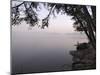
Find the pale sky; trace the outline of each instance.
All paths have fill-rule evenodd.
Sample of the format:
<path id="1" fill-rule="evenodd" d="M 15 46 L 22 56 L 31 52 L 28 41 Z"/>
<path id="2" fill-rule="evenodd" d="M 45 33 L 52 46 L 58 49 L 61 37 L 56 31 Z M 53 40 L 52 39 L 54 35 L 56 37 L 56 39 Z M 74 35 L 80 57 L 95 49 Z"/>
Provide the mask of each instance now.
<path id="1" fill-rule="evenodd" d="M 56 14 L 56 18 L 55 19 L 53 15 L 50 16 L 49 25 L 49 27 L 42 30 L 43 31 L 57 33 L 74 33 L 75 31 L 74 32 L 75 28 L 73 28 L 73 22 L 75 21 L 71 20 L 71 16 L 69 16 L 64 14 L 58 13 L 60 14 Z M 42 19 L 44 19 L 48 14 L 49 13 L 47 9 L 41 4 L 40 5 L 41 9 L 40 10 L 38 6 L 38 8 L 39 12 L 37 12 L 38 16 L 39 20 L 40 18 L 39 25 L 41 25 Z M 25 25 L 25 23 L 22 23 L 19 27 L 21 30 L 26 29 L 28 29 L 28 25 Z M 17 2 L 19 3 L 14 2 L 13 4 L 12 2 L 12 6 L 22 3 L 23 2 Z M 33 29 L 37 31 L 38 30 L 41 28 L 34 27 Z M 21 9 L 22 11 L 22 8 Z M 24 11 L 24 8 L 23 9 Z M 17 28 L 18 28 L 18 27 L 17 26 Z M 25 27 L 26 27 L 26 28 L 25 29 Z"/>

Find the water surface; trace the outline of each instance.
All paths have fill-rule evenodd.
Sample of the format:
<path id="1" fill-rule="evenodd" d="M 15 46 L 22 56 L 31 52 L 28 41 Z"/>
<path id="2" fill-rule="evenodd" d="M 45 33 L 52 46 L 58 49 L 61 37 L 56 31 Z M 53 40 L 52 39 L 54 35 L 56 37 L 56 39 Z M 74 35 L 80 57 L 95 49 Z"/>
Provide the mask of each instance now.
<path id="1" fill-rule="evenodd" d="M 22 26 L 22 28 L 19 26 L 14 26 L 16 27 L 12 27 L 12 51 L 11 49 L 12 53 L 12 68 L 13 72 L 20 73 L 38 72 L 51 71 L 58 71 L 67 70 L 71 70 L 72 58 L 72 57 L 69 53 L 69 51 L 74 50 L 76 50 L 76 47 L 73 45 L 77 44 L 78 40 L 79 42 L 83 42 L 87 41 L 86 36 L 84 34 L 76 33 L 62 33 L 56 32 L 56 33 L 48 31 L 48 29 L 46 30 L 34 30 L 36 29 L 29 30 L 28 28 L 24 29 Z"/>

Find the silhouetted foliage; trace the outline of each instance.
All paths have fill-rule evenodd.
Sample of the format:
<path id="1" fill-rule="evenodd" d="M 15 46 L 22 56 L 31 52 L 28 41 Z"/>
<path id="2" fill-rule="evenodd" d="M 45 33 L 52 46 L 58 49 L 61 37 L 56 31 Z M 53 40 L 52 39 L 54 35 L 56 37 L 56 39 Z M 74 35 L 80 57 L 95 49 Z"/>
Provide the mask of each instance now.
<path id="1" fill-rule="evenodd" d="M 94 49 L 95 47 L 96 49 L 96 7 L 94 6 L 78 5 L 63 4 L 49 3 L 45 3 L 31 2 L 23 1 L 25 2 L 20 2 L 20 4 L 12 6 L 11 9 L 12 9 L 11 12 L 11 19 L 12 25 L 17 25 L 21 23 L 23 21 L 24 21 L 31 26 L 36 26 L 36 25 L 42 28 L 43 30 L 44 28 L 49 26 L 49 19 L 52 12 L 55 17 L 55 12 L 54 12 L 55 10 L 58 15 L 59 12 L 63 12 L 61 13 L 66 14 L 72 16 L 72 20 L 76 21 L 74 22 L 74 26 L 73 26 L 76 30 L 77 31 L 84 31 L 84 32 L 87 36 L 87 37 L 91 43 Z M 38 15 L 36 11 L 40 12 L 38 10 L 39 4 L 43 4 L 45 8 L 46 7 L 48 8 L 46 9 L 50 12 L 49 13 L 46 18 L 42 19 L 42 26 L 39 26 L 38 23 L 39 20 Z M 22 18 L 21 14 L 23 11 L 24 15 Z M 12 2 L 13 4 L 13 1 Z M 22 8 L 24 9 L 21 9 Z"/>

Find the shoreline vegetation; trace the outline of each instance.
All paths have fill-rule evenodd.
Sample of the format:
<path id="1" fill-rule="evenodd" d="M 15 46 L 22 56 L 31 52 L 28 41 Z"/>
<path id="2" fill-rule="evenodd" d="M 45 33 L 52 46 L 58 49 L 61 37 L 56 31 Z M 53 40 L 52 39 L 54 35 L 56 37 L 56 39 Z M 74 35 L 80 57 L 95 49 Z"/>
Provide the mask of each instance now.
<path id="1" fill-rule="evenodd" d="M 78 43 L 76 47 L 76 51 L 70 51 L 70 54 L 73 56 L 72 61 L 73 61 L 72 66 L 72 70 L 81 70 L 92 69 L 96 69 L 96 49 L 94 49 L 90 43 L 84 43 L 86 42 L 82 43 Z"/>
<path id="2" fill-rule="evenodd" d="M 67 17 L 66 21 L 60 21 L 63 19 L 61 17 L 60 20 L 55 19 L 62 22 L 58 24 L 62 24 L 61 28 L 67 28 L 64 30 L 68 30 L 70 28 L 62 26 L 65 24 L 69 25 L 73 25 L 73 28 L 78 32 L 84 32 L 85 36 L 86 35 L 89 42 L 88 43 L 84 42 L 82 43 L 78 43 L 76 47 L 76 51 L 74 50 L 70 51 L 70 53 L 72 56 L 72 63 L 71 70 L 83 70 L 92 69 L 96 69 L 96 6 L 88 5 L 77 5 L 71 4 L 53 3 L 44 2 L 22 1 L 16 1 L 12 0 L 11 5 L 11 26 L 15 26 L 19 25 L 24 21 L 30 26 L 28 27 L 33 27 L 38 26 L 36 27 L 42 29 L 49 28 L 50 22 L 54 23 L 53 22 L 51 18 L 52 16 L 56 18 L 57 17 L 61 14 L 61 15 L 65 15 L 65 17 Z M 66 63 L 63 67 L 69 70 L 70 70 L 70 64 L 69 66 L 65 66 L 67 65 Z M 60 30 L 58 25 L 54 28 L 58 28 L 56 29 Z M 23 71 L 30 73 L 26 70 L 24 70 L 20 72 L 23 73 Z M 16 64 L 16 66 L 18 67 L 12 66 L 15 68 L 13 69 L 19 68 Z M 36 71 L 34 72 L 38 72 L 39 68 L 38 70 L 36 66 Z M 16 73 L 18 71 L 12 71 L 12 73 Z M 83 41 L 83 37 L 81 37 L 82 42 Z M 33 72 L 32 68 L 31 67 L 31 72 Z M 38 40 L 41 42 L 40 40 L 41 38 Z M 47 11 L 44 13 L 42 12 Z M 11 64 L 15 64 L 16 63 L 13 63 Z M 32 66 L 34 65 L 29 64 Z M 69 16 L 70 18 L 70 19 L 68 18 Z M 54 22 L 55 24 L 56 24 L 56 22 Z M 43 42 L 44 43 L 45 39 Z M 60 59 L 59 56 L 58 58 Z M 57 25 L 58 23 L 57 21 Z M 72 30 L 71 28 L 70 30 Z M 32 35 L 34 35 L 33 33 Z M 34 39 L 33 37 L 32 39 Z M 28 69 L 27 67 L 26 69 Z M 63 18 L 64 20 L 64 17 Z M 43 70 L 42 71 L 43 73 Z"/>

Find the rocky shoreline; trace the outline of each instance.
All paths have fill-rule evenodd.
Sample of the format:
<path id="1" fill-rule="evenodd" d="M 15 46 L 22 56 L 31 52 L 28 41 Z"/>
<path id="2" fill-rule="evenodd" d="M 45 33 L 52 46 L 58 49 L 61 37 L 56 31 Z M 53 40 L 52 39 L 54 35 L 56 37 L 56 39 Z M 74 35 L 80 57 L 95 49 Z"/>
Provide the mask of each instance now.
<path id="1" fill-rule="evenodd" d="M 95 69 L 96 67 L 96 50 L 94 49 L 93 48 L 90 43 L 79 43 L 76 48 L 78 50 L 74 51 L 70 51 L 70 53 L 73 57 L 72 61 L 73 60 L 72 66 L 72 70 L 82 70 L 91 69 Z"/>

